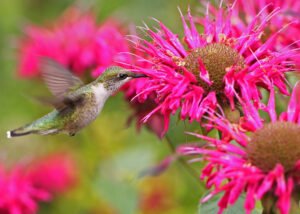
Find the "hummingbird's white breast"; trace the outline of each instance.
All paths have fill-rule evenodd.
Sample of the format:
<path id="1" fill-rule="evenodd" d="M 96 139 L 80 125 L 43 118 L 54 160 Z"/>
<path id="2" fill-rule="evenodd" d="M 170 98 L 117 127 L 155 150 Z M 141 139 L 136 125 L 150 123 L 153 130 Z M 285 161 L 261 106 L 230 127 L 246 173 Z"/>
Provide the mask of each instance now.
<path id="1" fill-rule="evenodd" d="M 99 84 L 92 86 L 93 94 L 94 92 L 95 100 L 96 104 L 99 109 L 100 112 L 104 104 L 109 96 L 110 95 L 108 91 L 101 82 L 100 84 L 99 82 Z"/>

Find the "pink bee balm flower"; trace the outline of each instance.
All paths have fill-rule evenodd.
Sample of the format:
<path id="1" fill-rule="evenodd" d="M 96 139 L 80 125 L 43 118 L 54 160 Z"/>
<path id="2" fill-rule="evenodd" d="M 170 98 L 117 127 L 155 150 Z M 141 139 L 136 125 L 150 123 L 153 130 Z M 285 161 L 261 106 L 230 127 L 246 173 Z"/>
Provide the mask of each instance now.
<path id="1" fill-rule="evenodd" d="M 90 13 L 83 13 L 78 9 L 74 8 L 70 8 L 63 16 L 50 26 L 46 27 L 28 26 L 25 30 L 25 37 L 21 40 L 20 47 L 20 57 L 19 74 L 23 77 L 33 77 L 39 74 L 40 70 L 39 62 L 41 57 L 48 57 L 57 61 L 68 68 L 76 74 L 81 75 L 87 72 L 92 72 L 92 76 L 95 77 L 102 73 L 103 70 L 109 66 L 116 65 L 115 61 L 123 62 L 126 58 L 118 53 L 128 51 L 128 46 L 117 24 L 112 21 L 107 21 L 101 25 L 97 24 L 94 15 Z"/>
<path id="2" fill-rule="evenodd" d="M 260 101 L 261 97 L 258 86 L 262 86 L 268 90 L 276 86 L 282 93 L 287 94 L 284 73 L 290 70 L 288 58 L 295 53 L 287 49 L 277 52 L 270 49 L 277 34 L 273 35 L 264 42 L 260 39 L 270 18 L 261 20 L 256 16 L 252 21 L 239 35 L 235 35 L 236 30 L 232 22 L 232 7 L 225 10 L 220 7 L 215 18 L 210 18 L 209 5 L 203 23 L 198 27 L 203 28 L 202 34 L 198 29 L 189 10 L 187 18 L 189 25 L 181 14 L 185 36 L 182 43 L 177 34 L 175 34 L 159 21 L 159 27 L 156 31 L 146 28 L 151 41 L 140 39 L 135 43 L 137 49 L 142 51 L 151 57 L 146 59 L 140 56 L 138 60 L 150 63 L 150 67 L 135 66 L 135 70 L 144 73 L 150 77 L 144 87 L 137 91 L 141 100 L 145 100 L 150 96 L 156 95 L 155 101 L 159 104 L 145 119 L 146 122 L 155 112 L 161 112 L 165 117 L 165 123 L 168 124 L 170 115 L 181 109 L 181 119 L 189 118 L 191 120 L 201 121 L 202 116 L 210 109 L 215 109 L 218 104 L 225 108 L 229 106 L 234 110 L 236 99 L 235 94 L 239 94 L 244 99 L 252 99 L 257 107 L 264 108 Z M 164 132 L 168 131 L 166 124 Z M 280 12 L 276 10 L 273 15 Z"/>
<path id="3" fill-rule="evenodd" d="M 281 0 L 272 0 L 252 1 L 246 2 L 242 0 L 235 1 L 236 6 L 234 12 L 236 14 L 244 14 L 245 17 L 245 23 L 239 23 L 237 26 L 242 30 L 244 29 L 246 23 L 251 23 L 251 20 L 262 10 L 261 17 L 267 17 L 271 15 L 274 9 L 280 8 L 282 12 L 271 19 L 265 37 L 274 33 L 278 33 L 279 34 L 274 43 L 273 47 L 278 50 L 288 45 L 292 49 L 300 49 L 300 36 L 299 38 L 300 30 L 300 19 L 299 15 L 300 11 L 300 1 L 288 0 L 283 1 Z M 300 58 L 298 55 L 295 59 L 298 68 L 300 68 Z"/>
<path id="4" fill-rule="evenodd" d="M 300 140 L 299 136 L 300 130 L 300 82 L 294 88 L 286 113 L 284 111 L 278 118 L 275 111 L 274 96 L 274 91 L 271 91 L 268 106 L 268 110 L 271 121 L 263 123 L 263 119 L 259 115 L 257 110 L 248 100 L 243 103 L 245 111 L 244 127 L 248 127 L 252 130 L 250 134 L 242 132 L 229 122 L 221 117 L 217 117 L 213 118 L 216 128 L 222 133 L 230 134 L 233 140 L 228 141 L 217 139 L 201 135 L 193 134 L 203 139 L 207 142 L 207 147 L 182 146 L 178 148 L 178 152 L 187 155 L 203 155 L 203 159 L 208 161 L 202 172 L 201 178 L 206 180 L 207 187 L 212 189 L 211 193 L 201 201 L 205 202 L 215 195 L 224 192 L 224 194 L 218 204 L 220 208 L 220 213 L 229 205 L 233 205 L 242 193 L 246 193 L 245 207 L 246 213 L 250 213 L 254 209 L 256 200 L 261 200 L 264 208 L 264 213 L 275 213 L 279 210 L 281 214 L 295 213 L 299 213 L 299 209 L 298 204 L 299 200 L 298 193 L 298 188 L 300 184 Z"/>

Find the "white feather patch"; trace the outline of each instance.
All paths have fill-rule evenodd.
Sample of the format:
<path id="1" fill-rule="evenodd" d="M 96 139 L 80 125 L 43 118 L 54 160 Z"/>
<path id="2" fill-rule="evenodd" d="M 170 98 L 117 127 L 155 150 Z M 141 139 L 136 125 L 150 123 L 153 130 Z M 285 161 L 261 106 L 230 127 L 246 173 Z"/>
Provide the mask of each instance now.
<path id="1" fill-rule="evenodd" d="M 11 133 L 12 132 L 8 131 L 5 133 L 7 134 L 7 138 L 11 138 Z"/>
<path id="2" fill-rule="evenodd" d="M 103 84 L 97 84 L 96 86 L 92 86 L 92 89 L 94 93 L 96 100 L 97 105 L 103 106 L 106 100 L 109 96 L 109 93 L 107 89 L 106 90 Z"/>

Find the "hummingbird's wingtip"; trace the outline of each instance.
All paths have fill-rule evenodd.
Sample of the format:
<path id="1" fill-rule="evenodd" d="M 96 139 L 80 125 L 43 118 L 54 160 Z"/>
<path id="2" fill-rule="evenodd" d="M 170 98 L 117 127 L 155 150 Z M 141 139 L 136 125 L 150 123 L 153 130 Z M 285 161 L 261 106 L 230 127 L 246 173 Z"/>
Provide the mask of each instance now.
<path id="1" fill-rule="evenodd" d="M 7 134 L 7 138 L 11 138 L 12 136 L 11 137 L 11 133 L 12 132 L 8 131 L 5 133 Z"/>

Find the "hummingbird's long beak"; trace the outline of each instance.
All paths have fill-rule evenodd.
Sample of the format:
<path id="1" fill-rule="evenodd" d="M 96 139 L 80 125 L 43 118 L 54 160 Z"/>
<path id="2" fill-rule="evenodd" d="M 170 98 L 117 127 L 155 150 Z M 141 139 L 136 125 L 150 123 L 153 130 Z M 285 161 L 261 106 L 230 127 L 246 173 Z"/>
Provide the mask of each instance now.
<path id="1" fill-rule="evenodd" d="M 147 75 L 143 74 L 136 73 L 132 73 L 130 76 L 133 78 L 138 78 L 147 77 Z"/>

